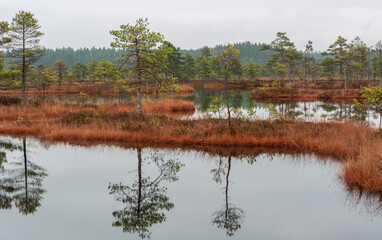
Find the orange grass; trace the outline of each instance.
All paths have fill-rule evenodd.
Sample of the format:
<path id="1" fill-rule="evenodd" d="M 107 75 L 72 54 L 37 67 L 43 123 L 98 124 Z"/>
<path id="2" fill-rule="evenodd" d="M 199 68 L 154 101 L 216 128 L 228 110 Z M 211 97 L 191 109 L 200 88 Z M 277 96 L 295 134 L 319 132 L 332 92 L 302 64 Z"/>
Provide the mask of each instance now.
<path id="1" fill-rule="evenodd" d="M 44 103 L 40 106 L 32 104 L 0 107 L 0 134 L 19 134 L 36 136 L 58 140 L 115 141 L 134 144 L 170 144 L 194 146 L 252 147 L 265 147 L 291 149 L 303 152 L 312 152 L 331 155 L 344 163 L 342 178 L 350 189 L 364 189 L 372 193 L 382 193 L 382 142 L 381 133 L 369 127 L 351 122 L 339 123 L 332 122 L 326 123 L 315 123 L 299 121 L 277 120 L 273 122 L 265 121 L 242 121 L 238 119 L 232 119 L 232 132 L 228 127 L 227 120 L 221 119 L 181 120 L 163 116 L 148 114 L 170 111 L 181 111 L 195 108 L 184 101 L 167 100 L 160 102 L 143 102 L 143 109 L 144 115 L 136 116 L 134 104 L 102 104 L 98 105 L 90 104 L 86 105 L 58 103 Z M 17 120 L 18 116 L 22 116 L 22 119 Z"/>
<path id="2" fill-rule="evenodd" d="M 136 112 L 136 103 L 119 103 L 121 104 L 113 103 L 91 104 L 75 104 L 71 103 L 47 101 L 48 102 L 31 102 L 24 105 L 14 105 L 6 106 L 0 105 L 0 120 L 16 121 L 20 116 L 26 121 L 40 120 L 45 121 L 52 118 L 60 118 L 64 115 L 71 113 L 85 112 L 103 114 L 111 114 L 123 112 Z M 154 113 L 159 114 L 168 114 L 182 112 L 187 112 L 192 113 L 195 111 L 195 107 L 192 102 L 181 100 L 168 99 L 159 101 L 143 100 L 142 103 L 142 113 L 146 114 L 150 114 Z"/>
<path id="3" fill-rule="evenodd" d="M 94 83 L 90 81 L 84 81 L 80 82 L 75 82 L 70 85 L 67 83 L 62 83 L 61 88 L 57 82 L 45 90 L 45 96 L 58 96 L 62 95 L 69 96 L 76 96 L 79 92 L 83 92 L 89 94 L 89 96 L 96 96 L 98 97 L 103 96 L 114 97 L 118 97 L 118 92 L 108 89 L 101 84 L 103 83 L 97 82 L 95 86 Z M 189 84 L 180 84 L 178 93 L 174 93 L 171 95 L 188 95 L 193 94 L 194 90 L 193 86 Z M 0 91 L 0 95 L 15 96 L 21 96 L 21 89 L 12 89 L 9 87 L 3 87 Z M 41 96 L 43 92 L 32 85 L 26 89 L 26 96 Z M 146 95 L 149 94 L 154 94 L 157 89 L 156 87 L 151 85 L 147 86 L 143 84 L 142 86 L 141 93 Z M 136 95 L 135 90 L 130 93 L 124 95 Z M 159 93 L 161 92 L 159 89 Z"/>
<path id="4" fill-rule="evenodd" d="M 134 142 L 169 143 L 184 144 L 195 144 L 219 146 L 242 146 L 283 147 L 307 151 L 314 151 L 329 154 L 344 159 L 360 155 L 361 151 L 371 140 L 379 142 L 375 138 L 372 130 L 364 126 L 356 125 L 352 123 L 312 123 L 296 121 L 276 121 L 272 123 L 264 121 L 242 123 L 238 120 L 233 120 L 233 134 L 229 133 L 226 121 L 217 119 L 187 120 L 179 120 L 161 116 L 148 115 L 139 117 L 132 113 L 101 114 L 97 117 L 89 111 L 87 115 L 82 115 L 78 118 L 65 116 L 61 121 L 27 121 L 19 123 L 4 121 L 0 124 L 0 133 L 20 133 L 27 132 L 37 136 L 42 136 L 54 139 L 74 139 Z"/>
<path id="5" fill-rule="evenodd" d="M 379 142 L 370 142 L 369 145 L 362 148 L 357 156 L 352 156 L 344 165 L 344 170 L 341 178 L 347 186 L 350 191 L 358 190 L 361 191 L 366 190 L 370 193 L 380 195 L 382 195 L 382 148 Z"/>

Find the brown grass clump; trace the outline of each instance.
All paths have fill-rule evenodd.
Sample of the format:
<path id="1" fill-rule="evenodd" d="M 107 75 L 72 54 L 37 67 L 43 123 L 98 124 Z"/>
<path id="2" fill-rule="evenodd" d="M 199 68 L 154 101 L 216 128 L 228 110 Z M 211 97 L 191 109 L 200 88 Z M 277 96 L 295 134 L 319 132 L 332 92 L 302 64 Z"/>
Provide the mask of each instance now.
<path id="1" fill-rule="evenodd" d="M 183 100 L 165 99 L 167 100 L 157 101 L 143 101 L 143 105 L 142 109 L 143 113 L 151 113 L 170 112 L 193 112 L 195 111 L 195 107 L 193 103 L 188 101 Z"/>
<path id="2" fill-rule="evenodd" d="M 372 142 L 367 146 L 362 148 L 359 155 L 349 157 L 344 163 L 343 170 L 340 175 L 340 179 L 345 186 L 346 191 L 350 197 L 349 201 L 352 201 L 355 206 L 362 203 L 366 210 L 373 214 L 378 214 L 382 213 L 382 149 L 379 141 L 373 142 Z"/>
<path id="3" fill-rule="evenodd" d="M 350 157 L 344 165 L 344 169 L 342 179 L 350 191 L 354 191 L 356 190 L 361 191 L 365 190 L 369 193 L 378 195 L 382 193 L 382 149 L 379 141 L 377 142 L 370 142 L 370 145 L 363 147 L 360 152 L 359 155 Z"/>
<path id="4" fill-rule="evenodd" d="M 4 105 L 4 106 L 16 104 L 20 104 L 21 103 L 21 99 L 20 99 L 16 97 L 12 97 L 1 95 L 0 96 L 0 105 Z"/>

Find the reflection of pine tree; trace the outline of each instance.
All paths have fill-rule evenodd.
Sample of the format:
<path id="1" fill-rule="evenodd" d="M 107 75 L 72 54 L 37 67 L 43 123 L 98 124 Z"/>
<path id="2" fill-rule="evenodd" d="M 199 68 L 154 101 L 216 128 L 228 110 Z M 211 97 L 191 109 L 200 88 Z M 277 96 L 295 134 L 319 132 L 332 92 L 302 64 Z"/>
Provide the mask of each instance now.
<path id="1" fill-rule="evenodd" d="M 23 154 L 22 161 L 13 162 L 9 163 L 9 168 L 1 170 L 0 187 L 0 199 L 1 208 L 6 209 L 10 209 L 13 201 L 21 213 L 25 215 L 34 213 L 40 205 L 40 201 L 43 199 L 42 194 L 46 192 L 42 187 L 42 182 L 44 177 L 47 176 L 45 169 L 35 164 L 27 159 L 26 139 L 23 139 L 23 144 L 22 148 Z"/>
<path id="2" fill-rule="evenodd" d="M 12 198 L 10 197 L 9 190 L 6 186 L 2 184 L 2 179 L 0 179 L 0 209 L 10 209 L 12 206 Z M 22 151 L 22 147 L 6 142 L 0 142 L 0 150 L 5 150 L 13 152 L 14 151 Z M 7 157 L 6 152 L 0 151 L 0 173 L 4 173 L 4 166 L 7 162 Z"/>
<path id="3" fill-rule="evenodd" d="M 165 160 L 163 156 L 153 155 L 145 160 L 155 164 L 159 171 L 159 175 L 153 180 L 149 177 L 142 177 L 142 159 L 141 148 L 137 149 L 138 161 L 138 179 L 130 186 L 121 184 L 109 184 L 110 194 L 113 194 L 116 200 L 127 205 L 121 210 L 114 211 L 113 215 L 116 219 L 112 226 L 123 228 L 123 232 L 136 233 L 142 238 L 150 237 L 151 233 L 148 229 L 153 225 L 165 221 L 166 217 L 162 210 L 170 210 L 174 207 L 173 203 L 169 202 L 169 198 L 166 194 L 167 187 L 159 187 L 160 182 L 165 181 L 178 181 L 177 173 L 180 169 L 182 164 L 175 160 Z"/>
<path id="4" fill-rule="evenodd" d="M 226 175 L 225 168 L 222 157 L 219 158 L 218 168 L 210 170 L 212 171 L 209 172 L 211 172 L 213 176 L 213 180 L 218 183 L 221 184 L 223 181 L 223 175 Z"/>
<path id="5" fill-rule="evenodd" d="M 6 152 L 1 151 L 2 150 L 6 150 L 11 152 L 16 151 L 22 151 L 22 147 L 20 146 L 15 145 L 9 142 L 4 142 L 0 141 L 0 171 L 4 169 L 3 164 L 8 162 L 7 161 Z"/>
<path id="6" fill-rule="evenodd" d="M 228 163 L 226 166 L 222 166 L 222 159 L 220 159 L 218 168 L 211 170 L 213 177 L 214 181 L 220 184 L 223 182 L 222 175 L 226 174 L 225 195 L 225 203 L 224 207 L 220 210 L 214 213 L 214 217 L 212 223 L 217 225 L 218 228 L 222 228 L 226 229 L 226 236 L 233 236 L 236 231 L 241 228 L 241 225 L 243 221 L 244 215 L 244 211 L 241 209 L 236 207 L 233 204 L 229 203 L 229 177 L 231 169 L 231 155 L 228 159 Z M 226 167 L 227 171 L 223 168 Z"/>

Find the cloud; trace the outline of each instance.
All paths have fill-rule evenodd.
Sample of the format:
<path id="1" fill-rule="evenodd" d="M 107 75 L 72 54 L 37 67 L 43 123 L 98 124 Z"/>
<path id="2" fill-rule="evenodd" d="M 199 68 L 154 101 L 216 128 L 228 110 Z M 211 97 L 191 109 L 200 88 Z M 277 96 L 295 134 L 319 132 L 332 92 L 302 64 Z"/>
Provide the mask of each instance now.
<path id="1" fill-rule="evenodd" d="M 312 40 L 315 44 L 316 49 L 324 50 L 340 35 L 350 39 L 358 35 L 369 45 L 374 45 L 379 39 L 378 33 L 382 26 L 382 1 L 372 0 L 357 1 L 351 0 L 319 0 L 292 0 L 288 1 L 282 0 L 259 1 L 241 0 L 234 1 L 222 0 L 195 0 L 191 1 L 171 0 L 144 0 L 140 1 L 122 0 L 106 1 L 102 0 L 69 0 L 65 1 L 39 0 L 16 0 L 2 3 L 0 14 L 4 20 L 10 21 L 17 11 L 21 9 L 33 12 L 40 23 L 45 34 L 41 43 L 50 48 L 69 46 L 76 48 L 93 46 L 100 47 L 108 47 L 111 40 L 109 30 L 118 29 L 119 25 L 129 23 L 134 24 L 137 18 L 149 18 L 151 30 L 160 32 L 165 35 L 166 39 L 183 48 L 195 48 L 207 45 L 212 46 L 232 42 L 246 41 L 259 42 L 271 42 L 278 31 L 288 32 L 288 36 L 295 42 L 297 47 L 302 48 L 308 40 Z"/>

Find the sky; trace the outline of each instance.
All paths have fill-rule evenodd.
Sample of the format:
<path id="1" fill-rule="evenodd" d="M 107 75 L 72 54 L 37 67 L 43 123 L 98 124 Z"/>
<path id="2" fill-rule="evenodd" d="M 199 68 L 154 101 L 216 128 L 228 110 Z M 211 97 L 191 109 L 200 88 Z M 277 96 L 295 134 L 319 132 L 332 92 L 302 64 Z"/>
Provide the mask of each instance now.
<path id="1" fill-rule="evenodd" d="M 277 32 L 287 32 L 287 36 L 294 42 L 299 49 L 303 49 L 309 39 L 313 42 L 315 50 L 322 51 L 335 41 L 339 35 L 351 40 L 358 36 L 370 46 L 382 39 L 382 0 L 277 0 L 187 0 L 142 0 L 136 1 L 122 0 L 0 0 L 0 21 L 11 21 L 18 11 L 23 10 L 32 12 L 41 25 L 41 31 L 45 33 L 41 40 L 41 44 L 47 48 L 70 47 L 77 49 L 83 47 L 109 47 L 112 40 L 109 30 L 118 30 L 121 24 L 134 24 L 138 18 L 148 18 L 150 25 L 150 30 L 163 34 L 166 40 L 183 49 L 194 49 L 199 47 L 247 41 L 268 43 L 274 40 Z"/>

